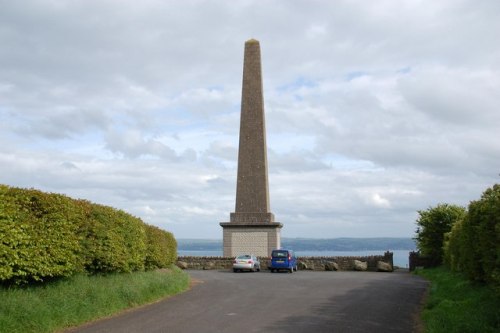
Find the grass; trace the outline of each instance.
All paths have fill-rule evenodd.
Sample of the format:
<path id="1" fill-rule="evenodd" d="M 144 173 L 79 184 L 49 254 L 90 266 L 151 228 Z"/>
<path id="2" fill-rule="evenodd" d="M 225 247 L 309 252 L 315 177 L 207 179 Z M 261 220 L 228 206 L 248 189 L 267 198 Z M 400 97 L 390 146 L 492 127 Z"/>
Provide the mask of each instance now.
<path id="1" fill-rule="evenodd" d="M 187 289 L 189 284 L 189 276 L 175 267 L 171 269 L 164 270 L 95 276 L 78 275 L 70 278 L 38 286 L 32 286 L 21 288 L 11 288 L 0 287 L 0 332 L 53 332 L 99 318 L 109 316 L 125 309 L 153 302 L 167 296 L 176 294 Z"/>
<path id="2" fill-rule="evenodd" d="M 423 276 L 431 281 L 430 291 L 422 315 L 426 333 L 477 333 L 500 332 L 500 297 L 488 286 L 471 282 L 461 275 L 450 271 L 443 267 L 438 268 L 417 270 L 417 274 Z"/>

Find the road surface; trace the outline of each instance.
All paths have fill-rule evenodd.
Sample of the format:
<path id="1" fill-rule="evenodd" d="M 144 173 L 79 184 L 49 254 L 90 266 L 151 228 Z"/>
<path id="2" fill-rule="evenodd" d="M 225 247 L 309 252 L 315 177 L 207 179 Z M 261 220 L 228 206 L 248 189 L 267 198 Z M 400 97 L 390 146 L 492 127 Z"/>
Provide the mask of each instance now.
<path id="1" fill-rule="evenodd" d="M 204 332 L 208 333 L 241 332 L 385 332 L 419 332 L 418 314 L 421 308 L 421 302 L 428 285 L 426 281 L 405 271 L 398 271 L 391 273 L 363 272 L 331 272 L 301 271 L 293 273 L 271 273 L 267 271 L 256 273 L 234 273 L 227 271 L 188 271 L 191 276 L 197 283 L 188 291 L 159 302 L 103 320 L 88 324 L 68 332 L 90 333 L 105 332 L 162 332 L 183 333 Z"/>

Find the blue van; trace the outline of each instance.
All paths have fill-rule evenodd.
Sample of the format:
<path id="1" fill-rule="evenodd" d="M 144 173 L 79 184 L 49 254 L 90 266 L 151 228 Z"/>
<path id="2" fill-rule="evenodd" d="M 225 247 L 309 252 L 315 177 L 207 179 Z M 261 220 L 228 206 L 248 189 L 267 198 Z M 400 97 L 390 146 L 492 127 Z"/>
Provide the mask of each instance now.
<path id="1" fill-rule="evenodd" d="M 287 270 L 291 273 L 298 270 L 297 264 L 297 260 L 293 251 L 284 249 L 273 249 L 271 256 L 271 260 L 268 269 L 272 272 L 283 270 Z"/>

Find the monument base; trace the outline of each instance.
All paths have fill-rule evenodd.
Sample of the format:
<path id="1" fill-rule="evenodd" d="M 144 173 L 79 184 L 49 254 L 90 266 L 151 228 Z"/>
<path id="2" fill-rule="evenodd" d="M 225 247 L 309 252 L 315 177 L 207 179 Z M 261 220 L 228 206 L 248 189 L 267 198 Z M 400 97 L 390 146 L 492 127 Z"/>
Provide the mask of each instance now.
<path id="1" fill-rule="evenodd" d="M 267 257 L 271 255 L 272 250 L 281 247 L 281 237 L 280 232 L 283 225 L 280 223 L 260 223 L 244 224 L 238 223 L 224 222 L 219 224 L 223 227 L 223 253 L 224 257 L 234 257 L 241 254 L 253 254 L 257 256 Z"/>

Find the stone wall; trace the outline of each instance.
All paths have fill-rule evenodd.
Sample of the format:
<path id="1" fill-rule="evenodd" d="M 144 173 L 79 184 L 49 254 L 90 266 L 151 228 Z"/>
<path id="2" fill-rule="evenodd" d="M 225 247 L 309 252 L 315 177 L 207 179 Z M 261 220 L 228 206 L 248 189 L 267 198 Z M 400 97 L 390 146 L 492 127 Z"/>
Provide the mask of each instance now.
<path id="1" fill-rule="evenodd" d="M 326 267 L 331 263 L 336 263 L 339 270 L 346 271 L 354 270 L 354 260 L 366 262 L 368 266 L 368 271 L 377 271 L 377 262 L 380 261 L 390 264 L 393 268 L 393 252 L 386 252 L 382 255 L 366 256 L 354 257 L 356 256 L 340 257 L 298 257 L 299 269 L 321 271 L 330 270 Z M 178 266 L 184 269 L 204 270 L 228 270 L 232 268 L 233 257 L 205 257 L 183 256 L 178 258 Z M 267 269 L 269 258 L 265 257 L 260 257 L 262 270 Z"/>
<path id="2" fill-rule="evenodd" d="M 414 271 L 417 267 L 423 267 L 425 268 L 436 267 L 442 264 L 440 259 L 425 257 L 423 256 L 418 252 L 413 251 L 409 253 L 409 269 L 410 271 Z"/>

